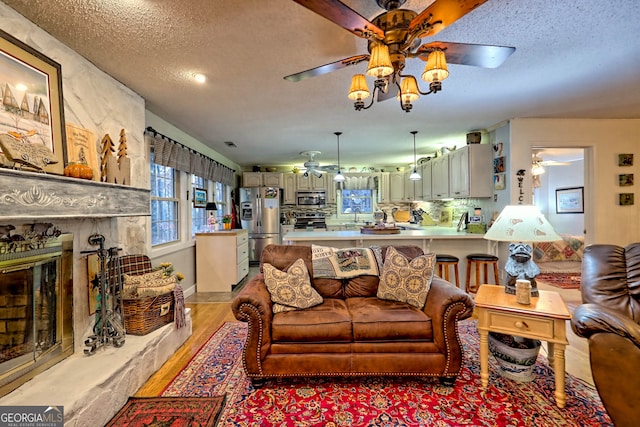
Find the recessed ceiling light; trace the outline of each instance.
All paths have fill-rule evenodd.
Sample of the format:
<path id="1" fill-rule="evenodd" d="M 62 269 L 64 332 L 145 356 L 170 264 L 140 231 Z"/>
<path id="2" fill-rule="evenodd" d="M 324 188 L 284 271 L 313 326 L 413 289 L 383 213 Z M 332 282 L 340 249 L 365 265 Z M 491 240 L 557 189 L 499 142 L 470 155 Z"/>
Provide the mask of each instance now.
<path id="1" fill-rule="evenodd" d="M 204 74 L 196 73 L 193 76 L 194 80 L 199 83 L 205 83 L 206 81 L 206 77 Z"/>

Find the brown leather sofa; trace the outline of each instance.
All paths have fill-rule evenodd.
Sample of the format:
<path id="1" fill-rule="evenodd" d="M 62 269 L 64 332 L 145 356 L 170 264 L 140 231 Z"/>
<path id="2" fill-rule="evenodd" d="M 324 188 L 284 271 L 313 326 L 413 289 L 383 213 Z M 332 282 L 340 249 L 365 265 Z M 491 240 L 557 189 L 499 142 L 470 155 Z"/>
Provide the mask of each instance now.
<path id="1" fill-rule="evenodd" d="M 445 280 L 434 276 L 423 311 L 406 303 L 380 300 L 376 296 L 379 281 L 378 276 L 361 276 L 346 280 L 313 278 L 311 246 L 268 245 L 261 255 L 261 265 L 268 263 L 283 271 L 300 257 L 305 261 L 313 286 L 323 298 L 322 304 L 306 309 L 273 314 L 271 298 L 261 273 L 252 278 L 242 289 L 232 303 L 232 310 L 237 319 L 248 323 L 248 336 L 243 352 L 243 362 L 246 373 L 256 386 L 260 386 L 266 378 L 320 376 L 376 376 L 381 375 L 439 377 L 444 384 L 452 385 L 460 371 L 463 357 L 457 326 L 458 321 L 471 316 L 474 304 L 469 295 Z M 423 250 L 414 246 L 398 246 L 395 248 L 409 258 L 421 255 Z"/>
<path id="2" fill-rule="evenodd" d="M 616 426 L 640 426 L 640 313 L 640 243 L 635 243 L 624 247 L 601 244 L 586 246 L 582 266 L 581 292 L 583 304 L 576 309 L 571 322 L 573 331 L 580 336 L 588 338 L 591 368 L 595 384 L 602 401 L 610 417 Z"/>

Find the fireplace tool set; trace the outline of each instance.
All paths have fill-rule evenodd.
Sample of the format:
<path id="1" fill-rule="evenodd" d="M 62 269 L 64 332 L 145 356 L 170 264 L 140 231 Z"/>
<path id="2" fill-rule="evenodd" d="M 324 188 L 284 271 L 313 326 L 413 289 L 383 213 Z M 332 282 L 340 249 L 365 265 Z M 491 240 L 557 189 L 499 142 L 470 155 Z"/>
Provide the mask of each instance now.
<path id="1" fill-rule="evenodd" d="M 99 260 L 99 273 L 97 279 L 99 291 L 98 300 L 99 306 L 95 316 L 95 323 L 93 328 L 94 334 L 89 336 L 85 341 L 84 354 L 93 355 L 99 347 L 110 345 L 121 347 L 125 341 L 125 332 L 121 299 L 122 289 L 120 269 L 120 257 L 116 256 L 120 249 L 116 247 L 104 249 L 105 236 L 98 234 L 92 234 L 88 240 L 91 245 L 99 245 L 99 249 L 92 251 L 85 251 L 81 253 L 96 253 Z"/>

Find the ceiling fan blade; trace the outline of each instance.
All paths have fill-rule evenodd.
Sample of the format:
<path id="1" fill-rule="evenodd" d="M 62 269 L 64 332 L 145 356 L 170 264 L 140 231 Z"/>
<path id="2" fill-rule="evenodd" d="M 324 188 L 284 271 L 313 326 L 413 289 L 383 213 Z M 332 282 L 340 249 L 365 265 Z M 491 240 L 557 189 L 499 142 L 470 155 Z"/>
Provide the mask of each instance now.
<path id="1" fill-rule="evenodd" d="M 349 31 L 359 37 L 366 38 L 366 30 L 372 32 L 380 39 L 384 39 L 384 31 L 359 14 L 348 6 L 338 0 L 294 0 L 295 2 L 320 15 Z"/>
<path id="2" fill-rule="evenodd" d="M 301 72 L 286 76 L 284 79 L 289 81 L 296 82 L 306 78 L 314 77 L 334 71 L 369 60 L 369 54 L 365 54 L 363 55 L 358 55 L 350 57 Z"/>
<path id="3" fill-rule="evenodd" d="M 474 66 L 489 68 L 497 68 L 516 50 L 515 47 L 473 44 L 446 42 L 434 42 L 421 45 L 415 55 L 421 57 L 421 59 L 426 60 L 428 55 L 432 49 L 437 48 L 442 49 L 445 53 L 447 63 Z"/>
<path id="4" fill-rule="evenodd" d="M 481 5 L 488 0 L 437 0 L 415 17 L 411 22 L 409 26 L 409 33 L 421 32 L 421 26 L 425 23 L 435 24 L 426 33 L 422 33 L 417 37 L 432 36 Z"/>

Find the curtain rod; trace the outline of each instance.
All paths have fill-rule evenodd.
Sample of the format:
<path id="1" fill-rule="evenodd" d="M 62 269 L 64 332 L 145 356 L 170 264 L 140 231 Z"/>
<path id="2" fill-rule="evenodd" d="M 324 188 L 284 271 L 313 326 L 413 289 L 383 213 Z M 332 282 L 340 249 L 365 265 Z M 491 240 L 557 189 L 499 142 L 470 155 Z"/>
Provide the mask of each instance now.
<path id="1" fill-rule="evenodd" d="M 159 136 L 181 146 L 186 149 L 204 157 L 219 165 L 229 169 L 236 173 L 235 169 L 232 169 L 225 165 L 212 158 L 201 153 L 191 148 L 180 142 L 173 139 L 172 138 L 157 131 L 153 127 L 149 126 L 144 130 L 154 134 L 154 137 Z"/>

